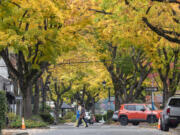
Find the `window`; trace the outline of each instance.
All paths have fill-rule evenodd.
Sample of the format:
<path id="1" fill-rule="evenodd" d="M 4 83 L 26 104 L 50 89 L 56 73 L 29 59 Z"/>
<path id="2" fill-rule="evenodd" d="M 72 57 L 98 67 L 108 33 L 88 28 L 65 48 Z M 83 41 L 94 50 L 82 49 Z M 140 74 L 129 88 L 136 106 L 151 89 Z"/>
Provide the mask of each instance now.
<path id="1" fill-rule="evenodd" d="M 136 110 L 136 106 L 134 105 L 125 105 L 125 109 L 131 111 L 135 111 Z"/>
<path id="2" fill-rule="evenodd" d="M 145 110 L 145 109 L 144 105 L 136 105 L 136 111 L 140 111 Z"/>
<path id="3" fill-rule="evenodd" d="M 169 105 L 170 106 L 176 107 L 180 107 L 180 99 L 179 99 L 173 98 L 175 99 L 171 99 Z"/>
<path id="4" fill-rule="evenodd" d="M 145 106 L 150 110 L 152 110 L 152 104 L 148 104 L 148 105 Z M 158 109 L 154 104 L 154 110 L 158 110 Z"/>

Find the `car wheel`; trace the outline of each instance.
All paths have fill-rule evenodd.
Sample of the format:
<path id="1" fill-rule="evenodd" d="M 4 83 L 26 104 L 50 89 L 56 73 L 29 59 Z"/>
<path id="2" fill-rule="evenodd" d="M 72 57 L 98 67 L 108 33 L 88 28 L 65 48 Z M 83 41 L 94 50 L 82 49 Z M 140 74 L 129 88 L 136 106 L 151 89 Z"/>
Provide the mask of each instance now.
<path id="1" fill-rule="evenodd" d="M 148 115 L 147 122 L 150 123 L 156 123 L 157 119 L 156 116 L 150 115 L 149 117 Z"/>
<path id="2" fill-rule="evenodd" d="M 165 131 L 169 131 L 169 126 L 166 124 L 162 122 L 162 130 Z"/>
<path id="3" fill-rule="evenodd" d="M 160 119 L 160 130 L 163 130 L 162 123 L 162 119 Z"/>
<path id="4" fill-rule="evenodd" d="M 135 126 L 139 125 L 139 122 L 133 122 L 132 124 Z"/>
<path id="5" fill-rule="evenodd" d="M 128 118 L 126 116 L 122 116 L 121 118 L 120 116 L 120 123 L 123 127 L 124 126 L 128 125 Z"/>
<path id="6" fill-rule="evenodd" d="M 178 125 L 178 123 L 172 123 L 171 126 L 172 128 L 176 128 Z"/>

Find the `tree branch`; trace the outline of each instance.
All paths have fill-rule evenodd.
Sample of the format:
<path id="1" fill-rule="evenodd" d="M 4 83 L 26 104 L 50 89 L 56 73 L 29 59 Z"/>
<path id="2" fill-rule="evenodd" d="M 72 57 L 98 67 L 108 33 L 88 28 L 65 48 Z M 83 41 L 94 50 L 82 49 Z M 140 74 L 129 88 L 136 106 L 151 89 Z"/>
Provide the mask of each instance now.
<path id="1" fill-rule="evenodd" d="M 149 23 L 149 22 L 146 17 L 143 17 L 142 19 L 145 24 L 154 32 L 160 36 L 163 37 L 169 41 L 172 42 L 180 44 L 180 40 L 177 38 L 173 38 L 169 36 L 166 34 L 164 34 L 168 32 L 166 31 L 161 28 L 160 29 L 156 27 Z M 176 33 L 179 35 L 180 33 Z"/>
<path id="2" fill-rule="evenodd" d="M 93 9 L 89 9 L 89 11 L 93 11 L 99 13 L 101 13 L 107 15 L 112 15 L 114 13 L 103 11 L 105 10 L 99 10 Z"/>
<path id="3" fill-rule="evenodd" d="M 165 3 L 169 2 L 167 3 L 173 3 L 180 4 L 180 0 L 152 0 L 150 1 L 163 2 L 167 2 Z"/>

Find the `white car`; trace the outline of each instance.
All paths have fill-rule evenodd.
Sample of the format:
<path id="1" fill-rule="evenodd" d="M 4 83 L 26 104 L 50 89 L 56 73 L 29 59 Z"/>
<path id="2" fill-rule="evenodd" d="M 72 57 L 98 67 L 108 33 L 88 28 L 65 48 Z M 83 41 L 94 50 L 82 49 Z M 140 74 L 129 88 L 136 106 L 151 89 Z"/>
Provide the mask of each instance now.
<path id="1" fill-rule="evenodd" d="M 118 122 L 118 115 L 119 111 L 116 111 L 113 113 L 112 120 L 116 122 L 117 120 Z"/>
<path id="2" fill-rule="evenodd" d="M 85 112 L 85 119 L 89 121 L 91 118 L 90 113 L 89 112 Z"/>
<path id="3" fill-rule="evenodd" d="M 93 124 L 94 122 L 91 116 L 91 113 L 89 112 L 85 112 L 85 119 L 86 119 L 88 123 Z"/>

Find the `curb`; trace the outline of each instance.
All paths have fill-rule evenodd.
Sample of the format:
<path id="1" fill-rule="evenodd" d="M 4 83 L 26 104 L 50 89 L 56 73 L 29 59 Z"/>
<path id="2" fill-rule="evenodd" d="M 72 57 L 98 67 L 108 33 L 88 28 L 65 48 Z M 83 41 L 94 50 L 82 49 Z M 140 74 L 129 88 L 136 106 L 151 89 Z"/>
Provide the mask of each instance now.
<path id="1" fill-rule="evenodd" d="M 27 132 L 21 132 L 9 131 L 10 132 L 7 131 L 5 132 L 3 132 L 2 135 L 29 135 L 29 133 Z"/>
<path id="2" fill-rule="evenodd" d="M 21 133 L 15 133 L 11 135 L 29 135 L 29 133 L 25 132 Z"/>

